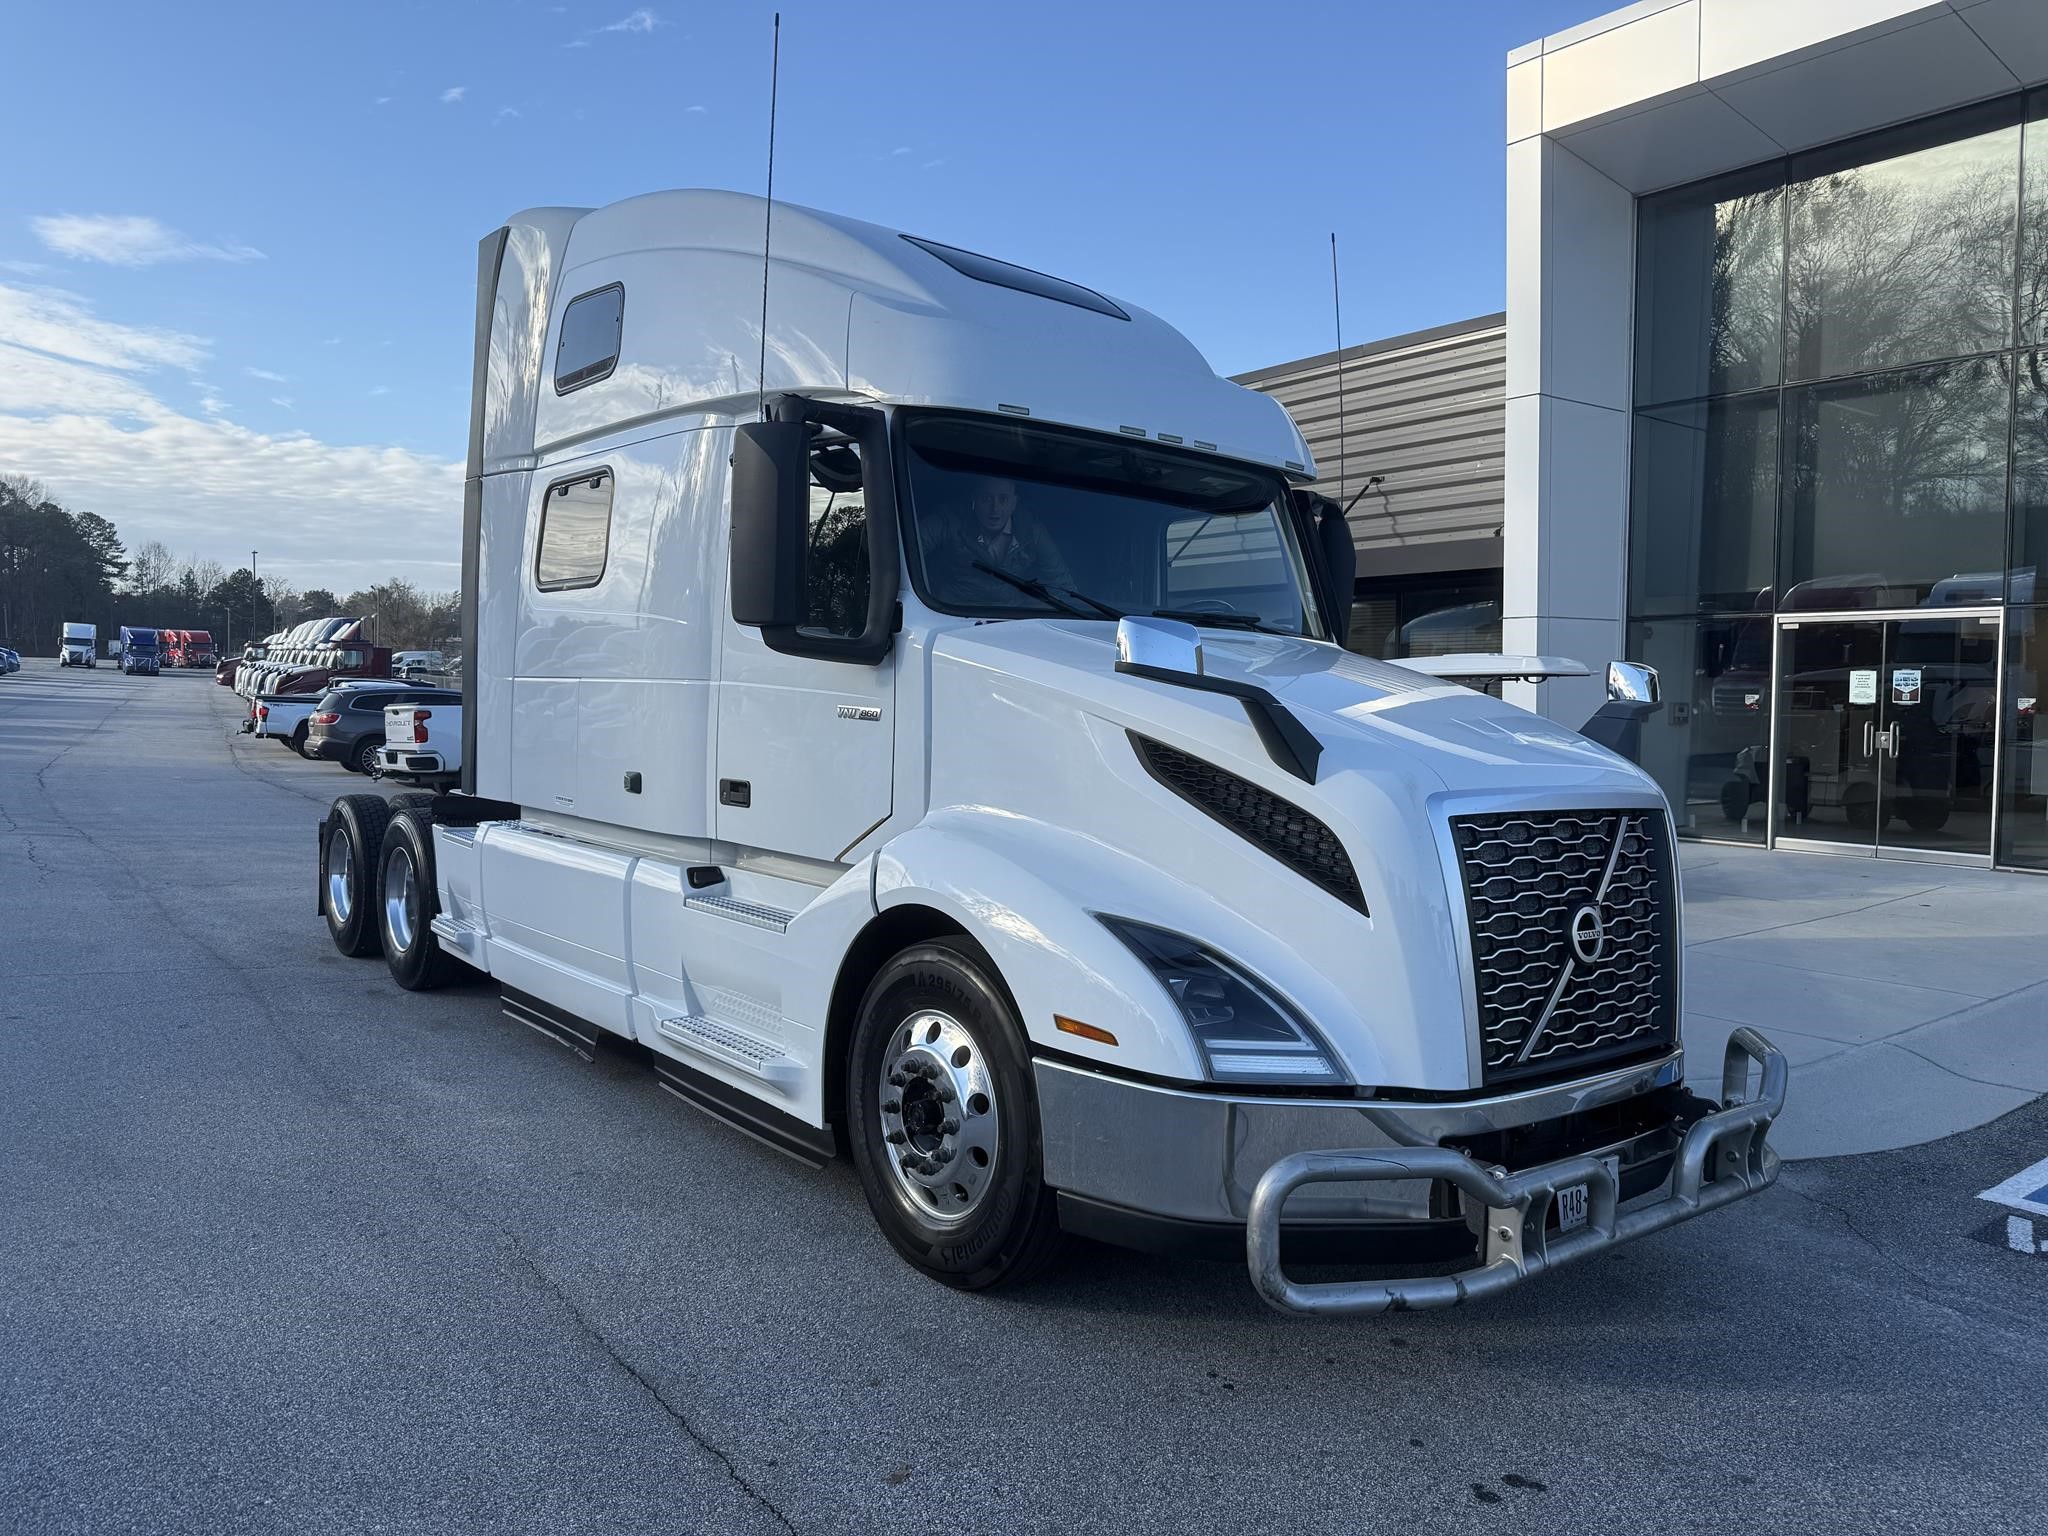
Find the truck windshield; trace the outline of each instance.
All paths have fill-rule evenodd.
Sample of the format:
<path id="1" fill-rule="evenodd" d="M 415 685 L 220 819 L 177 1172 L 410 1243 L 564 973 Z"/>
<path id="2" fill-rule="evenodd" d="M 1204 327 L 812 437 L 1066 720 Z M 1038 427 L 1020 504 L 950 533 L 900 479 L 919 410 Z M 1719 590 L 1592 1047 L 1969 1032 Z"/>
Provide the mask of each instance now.
<path id="1" fill-rule="evenodd" d="M 1277 473 L 1163 447 L 1059 428 L 984 418 L 918 416 L 906 428 L 913 577 L 922 598 L 943 612 L 990 617 L 1024 617 L 1055 612 L 1090 618 L 1165 613 L 1197 622 L 1322 638 L 1323 631 L 1286 509 L 1286 488 Z"/>

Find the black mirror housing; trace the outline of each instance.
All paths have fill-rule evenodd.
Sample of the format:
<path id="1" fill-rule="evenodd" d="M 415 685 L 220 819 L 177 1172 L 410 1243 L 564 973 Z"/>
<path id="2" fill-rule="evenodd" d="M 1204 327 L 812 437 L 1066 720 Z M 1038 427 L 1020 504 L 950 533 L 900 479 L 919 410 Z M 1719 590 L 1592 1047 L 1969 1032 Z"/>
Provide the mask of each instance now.
<path id="1" fill-rule="evenodd" d="M 795 628 L 804 618 L 804 543 L 809 511 L 809 428 L 802 420 L 749 422 L 736 428 L 732 463 L 730 545 L 730 596 L 733 619 L 740 624 L 768 628 Z"/>

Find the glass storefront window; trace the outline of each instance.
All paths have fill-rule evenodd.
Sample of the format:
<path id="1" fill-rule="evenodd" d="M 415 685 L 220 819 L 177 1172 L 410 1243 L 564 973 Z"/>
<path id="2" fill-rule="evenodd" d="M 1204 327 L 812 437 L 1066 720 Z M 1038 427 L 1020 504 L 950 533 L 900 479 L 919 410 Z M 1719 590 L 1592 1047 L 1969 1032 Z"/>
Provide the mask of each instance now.
<path id="1" fill-rule="evenodd" d="M 1781 609 L 1868 608 L 1983 601 L 1987 582 L 1994 602 L 2004 564 L 2009 400 L 2007 369 L 1995 360 L 1980 359 L 1786 391 L 1778 604 Z"/>
<path id="2" fill-rule="evenodd" d="M 2048 562 L 2048 353 L 2033 351 L 2019 354 L 2016 365 L 2018 377 L 2013 433 L 2013 472 L 2008 599 L 2015 604 L 2028 604 L 2048 599 L 2048 588 L 2041 585 L 2039 573 Z"/>
<path id="3" fill-rule="evenodd" d="M 1374 658 L 1391 659 L 1500 650 L 1502 630 L 1502 574 L 1496 569 L 1364 580 L 1358 584 L 1347 648 Z"/>
<path id="4" fill-rule="evenodd" d="M 2048 344 L 2048 91 L 2038 91 L 2030 96 L 2024 138 L 2018 293 L 2019 340 L 2022 345 Z"/>
<path id="5" fill-rule="evenodd" d="M 1664 707 L 1644 724 L 1641 763 L 1664 788 L 1681 834 L 1762 842 L 1766 832 L 1773 622 L 1768 612 L 1634 622 L 1628 627 L 1628 656 L 1658 668 Z"/>
<path id="6" fill-rule="evenodd" d="M 1790 169 L 1789 244 L 1786 266 L 1786 375 L 1789 380 L 1819 379 L 1995 350 L 2013 345 L 2012 295 L 2019 196 L 2020 140 L 2017 103 L 2009 100 L 1874 141 L 1866 140 L 1793 161 Z M 1971 136 L 1928 145 L 1929 138 L 1973 131 Z"/>
<path id="7" fill-rule="evenodd" d="M 1778 394 L 1772 393 L 1640 411 L 1635 418 L 1630 536 L 1630 585 L 1632 608 L 1637 615 L 1676 614 L 1749 609 L 1768 591 L 1772 576 L 1778 469 Z"/>
<path id="8" fill-rule="evenodd" d="M 2003 709 L 2005 741 L 1999 862 L 2048 870 L 2048 721 L 2042 709 L 2041 689 L 2048 676 L 2048 606 L 2012 607 L 2007 611 L 2007 644 Z"/>
<path id="9" fill-rule="evenodd" d="M 1639 211 L 1638 240 L 1636 400 L 1640 405 L 1685 400 L 1773 385 L 1779 381 L 1784 236 L 1782 180 L 1776 168 L 1644 200 Z"/>

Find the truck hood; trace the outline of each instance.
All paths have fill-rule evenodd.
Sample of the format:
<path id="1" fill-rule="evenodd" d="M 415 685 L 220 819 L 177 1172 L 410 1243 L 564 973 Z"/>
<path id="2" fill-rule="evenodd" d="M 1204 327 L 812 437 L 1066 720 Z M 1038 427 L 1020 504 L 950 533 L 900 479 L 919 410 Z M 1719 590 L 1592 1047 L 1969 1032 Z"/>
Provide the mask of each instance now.
<path id="1" fill-rule="evenodd" d="M 1524 792 L 1560 788 L 1658 793 L 1643 771 L 1577 732 L 1499 699 L 1395 665 L 1366 658 L 1327 643 L 1237 631 L 1203 630 L 1202 642 L 1208 674 L 1259 685 L 1286 706 L 1324 746 L 1319 782 L 1355 767 L 1397 759 L 1429 789 Z M 1009 619 L 950 632 L 935 642 L 935 653 L 1049 682 L 1120 724 L 1141 725 L 1144 717 L 1197 698 L 1241 720 L 1242 708 L 1233 701 L 1115 672 L 1115 626 L 1107 621 Z M 1266 759 L 1248 725 L 1224 739 Z"/>
<path id="2" fill-rule="evenodd" d="M 1071 912 L 1108 914 L 1194 937 L 1284 992 L 1344 1058 L 1353 1083 L 1414 1089 L 1467 1091 L 1479 1085 L 1480 1042 L 1463 945 L 1469 918 L 1450 840 L 1453 817 L 1507 812 L 1662 807 L 1662 793 L 1638 768 L 1571 730 L 1462 686 L 1295 637 L 1203 630 L 1207 673 L 1264 687 L 1322 744 L 1313 784 L 1273 760 L 1237 698 L 1115 671 L 1114 623 L 1063 619 L 982 622 L 934 633 L 929 643 L 932 722 L 929 820 L 988 850 L 991 864 L 1014 872 L 961 899 L 962 910 L 1003 911 L 1005 932 L 1048 921 L 1054 887 Z M 1102 1061 L 1185 1081 L 1203 1072 L 1148 972 L 1108 1004 L 1054 980 L 1027 1005 L 1040 1017 L 1088 1018 L 1092 1006 L 1123 1021 L 1102 1026 L 1145 1043 L 1100 1048 Z M 1313 818 L 1347 850 L 1358 899 L 1334 893 L 1281 857 L 1269 807 L 1240 825 L 1200 792 L 1200 770 L 1158 754 L 1160 748 L 1248 783 Z M 1091 950 L 1103 926 L 1090 917 L 1041 946 L 1095 954 L 1095 975 L 1136 964 L 1118 943 Z"/>

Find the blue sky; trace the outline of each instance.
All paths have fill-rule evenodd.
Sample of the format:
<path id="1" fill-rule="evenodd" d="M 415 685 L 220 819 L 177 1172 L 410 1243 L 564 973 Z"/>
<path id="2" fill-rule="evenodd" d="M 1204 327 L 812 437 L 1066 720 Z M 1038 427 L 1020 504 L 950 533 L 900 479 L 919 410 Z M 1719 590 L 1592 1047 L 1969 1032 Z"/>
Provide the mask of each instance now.
<path id="1" fill-rule="evenodd" d="M 771 5 L 461 0 L 321 5 L 14 0 L 0 20 L 0 54 L 10 58 L 7 173 L 0 180 L 0 469 L 38 475 L 68 501 L 112 516 L 127 537 L 238 565 L 261 547 L 264 567 L 300 584 L 343 588 L 387 574 L 454 586 L 476 241 L 512 210 L 541 203 L 597 204 L 663 186 L 761 186 Z M 1186 332 L 1222 373 L 1286 360 L 1331 346 L 1327 235 L 1340 238 L 1349 342 L 1483 314 L 1503 303 L 1504 53 L 1602 11 L 1602 0 L 1464 0 L 1463 4 L 1261 3 L 825 4 L 785 0 L 777 195 L 935 237 L 1082 281 L 1153 309 Z"/>

